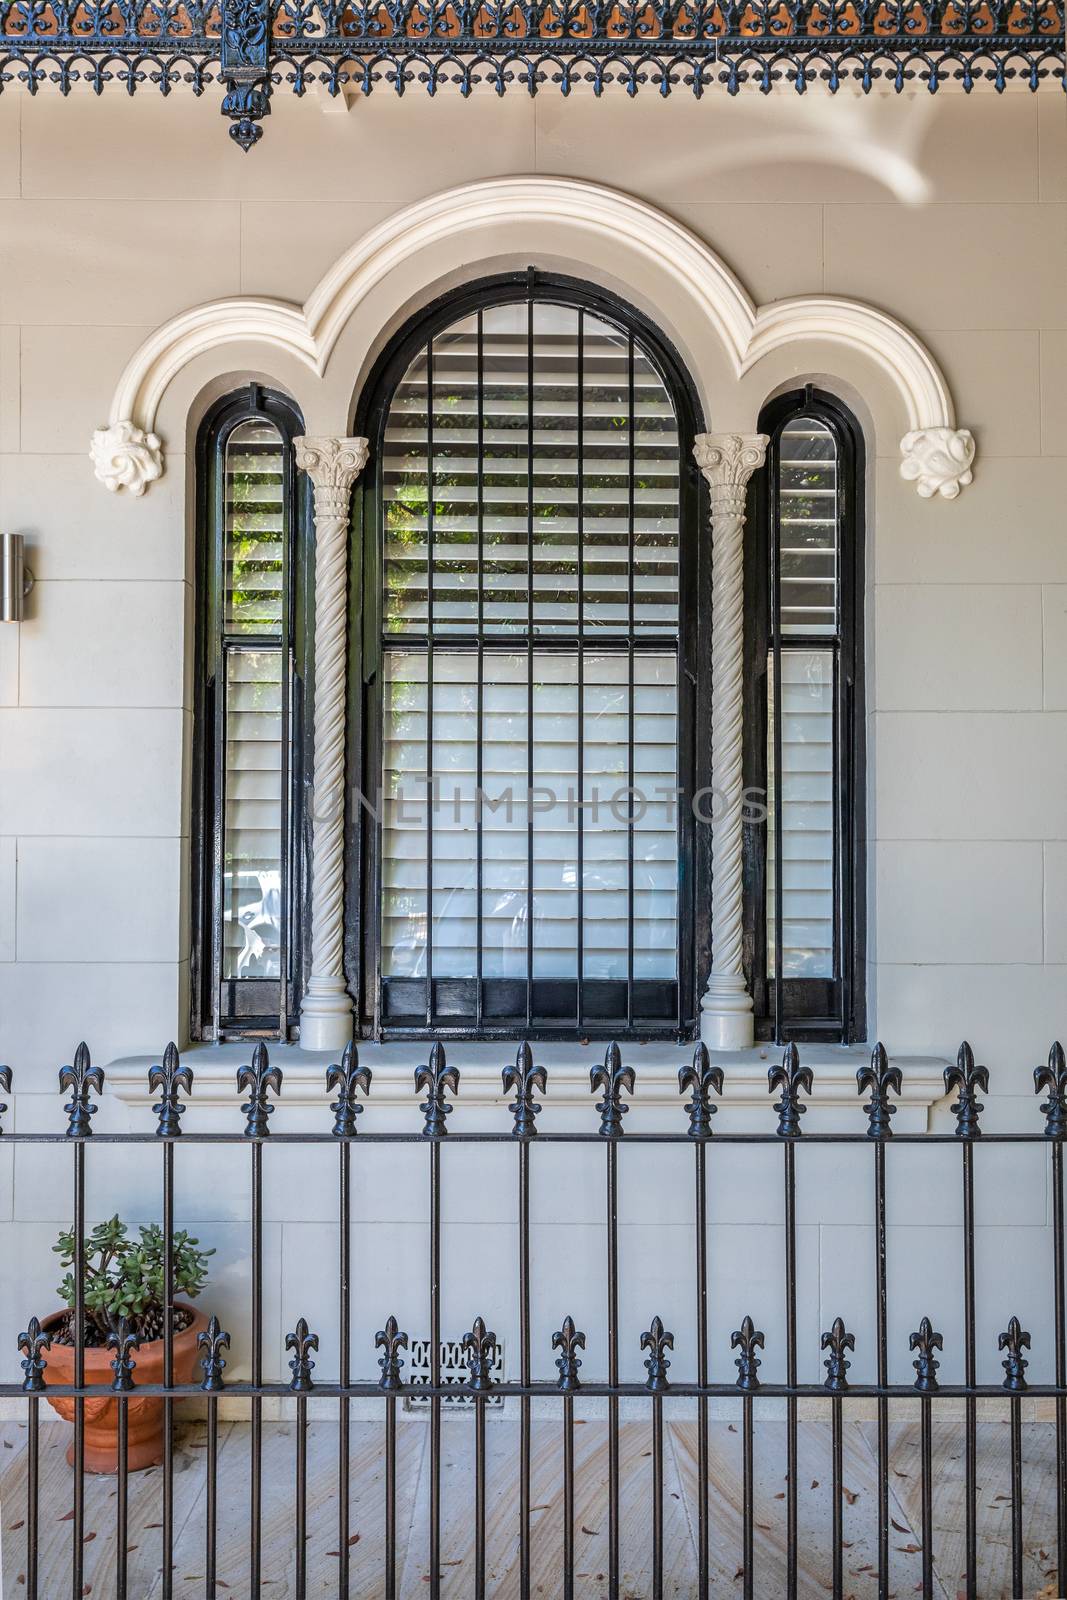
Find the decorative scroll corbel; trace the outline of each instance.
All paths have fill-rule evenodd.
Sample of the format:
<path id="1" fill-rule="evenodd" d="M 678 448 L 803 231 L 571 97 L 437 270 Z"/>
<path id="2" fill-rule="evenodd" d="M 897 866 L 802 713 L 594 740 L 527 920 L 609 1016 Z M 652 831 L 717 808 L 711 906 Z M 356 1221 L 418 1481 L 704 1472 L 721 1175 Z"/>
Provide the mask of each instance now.
<path id="1" fill-rule="evenodd" d="M 130 420 L 124 420 L 96 430 L 91 438 L 90 454 L 96 478 L 114 494 L 124 489 L 135 498 L 142 496 L 149 484 L 161 477 L 163 472 L 163 456 L 161 440 L 157 434 L 143 429 Z"/>
<path id="2" fill-rule="evenodd" d="M 962 488 L 973 481 L 973 465 L 976 447 L 973 435 L 969 430 L 942 426 L 932 426 L 909 431 L 901 441 L 901 476 L 908 481 L 914 481 L 919 495 L 924 498 L 932 498 L 936 495 L 946 499 L 955 499 Z"/>
<path id="3" fill-rule="evenodd" d="M 224 0 L 220 55 L 221 76 L 227 87 L 222 104 L 223 115 L 231 119 L 230 135 L 246 154 L 262 136 L 261 122 L 270 112 L 270 83 L 268 53 L 270 29 L 270 9 L 268 0 Z"/>

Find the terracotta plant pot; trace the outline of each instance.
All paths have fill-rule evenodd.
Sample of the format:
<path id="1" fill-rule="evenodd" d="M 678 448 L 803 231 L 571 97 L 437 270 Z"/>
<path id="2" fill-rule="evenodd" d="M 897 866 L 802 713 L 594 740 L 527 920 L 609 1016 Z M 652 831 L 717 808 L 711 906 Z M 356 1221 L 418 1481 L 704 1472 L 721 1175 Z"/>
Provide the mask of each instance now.
<path id="1" fill-rule="evenodd" d="M 128 1400 L 128 1469 L 135 1472 L 163 1462 L 163 1399 L 137 1395 L 136 1384 L 163 1384 L 164 1343 L 161 1339 L 147 1343 L 133 1353 L 135 1387 Z M 84 1406 L 85 1468 L 94 1473 L 116 1473 L 118 1466 L 118 1400 L 113 1394 L 99 1400 L 86 1399 Z M 173 1379 L 176 1384 L 192 1383 L 197 1371 L 197 1335 L 207 1327 L 208 1316 L 185 1302 L 174 1303 L 192 1314 L 192 1322 L 173 1338 Z M 74 1385 L 75 1347 L 54 1343 L 46 1353 L 45 1384 Z M 84 1349 L 85 1384 L 111 1387 L 114 1376 L 111 1366 L 115 1351 L 101 1348 Z M 73 1397 L 53 1397 L 44 1390 L 53 1409 L 66 1420 L 73 1421 L 75 1403 Z M 43 1320 L 43 1331 L 54 1334 L 68 1312 L 56 1312 Z M 67 1461 L 73 1464 L 74 1448 L 72 1443 L 67 1452 Z"/>

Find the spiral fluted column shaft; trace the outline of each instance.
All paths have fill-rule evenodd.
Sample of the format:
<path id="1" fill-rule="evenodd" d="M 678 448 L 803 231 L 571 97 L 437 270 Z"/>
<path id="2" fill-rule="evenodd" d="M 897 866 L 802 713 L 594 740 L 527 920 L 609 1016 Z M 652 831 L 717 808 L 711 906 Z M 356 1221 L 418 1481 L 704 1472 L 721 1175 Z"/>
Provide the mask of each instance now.
<path id="1" fill-rule="evenodd" d="M 710 488 L 712 537 L 712 780 L 715 793 L 712 827 L 712 968 L 701 1006 L 701 1037 L 710 1049 L 743 1049 L 753 1044 L 752 1000 L 745 986 L 742 956 L 743 902 L 743 659 L 744 621 L 743 536 L 747 484 L 752 472 L 763 464 L 768 441 L 765 435 L 703 434 L 696 437 L 693 452 Z"/>
<path id="2" fill-rule="evenodd" d="M 314 653 L 315 677 L 313 728 L 314 758 L 314 794 L 312 811 L 311 916 L 311 971 L 301 1010 L 301 1043 L 309 1049 L 341 1050 L 352 1036 L 352 1009 L 345 983 L 343 966 L 344 818 L 348 528 L 351 488 L 366 461 L 369 443 L 363 438 L 304 437 L 295 440 L 297 466 L 308 474 L 313 484 L 316 544 Z"/>

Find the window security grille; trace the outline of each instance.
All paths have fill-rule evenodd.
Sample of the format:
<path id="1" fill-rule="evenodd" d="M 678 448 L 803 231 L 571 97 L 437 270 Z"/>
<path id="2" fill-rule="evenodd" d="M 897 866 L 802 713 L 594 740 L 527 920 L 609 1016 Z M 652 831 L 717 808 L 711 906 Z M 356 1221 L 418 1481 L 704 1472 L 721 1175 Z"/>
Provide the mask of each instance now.
<path id="1" fill-rule="evenodd" d="M 467 1360 L 460 1341 L 444 1341 L 440 1344 L 440 1375 L 442 1384 L 456 1386 L 456 1392 L 442 1396 L 442 1407 L 456 1411 L 474 1410 L 473 1392 L 466 1386 L 469 1378 Z M 406 1382 L 414 1384 L 431 1384 L 431 1341 L 427 1338 L 412 1338 L 405 1362 Z M 491 1382 L 495 1384 L 505 1381 L 504 1340 L 498 1340 L 489 1364 Z M 430 1407 L 429 1397 L 404 1395 L 404 1411 L 415 1412 L 428 1411 Z M 501 1394 L 491 1393 L 484 1397 L 483 1403 L 487 1409 L 503 1408 L 504 1399 Z"/>
<path id="2" fill-rule="evenodd" d="M 582 308 L 533 300 L 478 309 L 429 339 L 395 390 L 386 423 L 381 466 L 383 541 L 383 784 L 381 942 L 382 1019 L 386 1026 L 569 1027 L 677 1023 L 679 915 L 679 430 L 671 398 L 656 367 L 628 330 Z"/>

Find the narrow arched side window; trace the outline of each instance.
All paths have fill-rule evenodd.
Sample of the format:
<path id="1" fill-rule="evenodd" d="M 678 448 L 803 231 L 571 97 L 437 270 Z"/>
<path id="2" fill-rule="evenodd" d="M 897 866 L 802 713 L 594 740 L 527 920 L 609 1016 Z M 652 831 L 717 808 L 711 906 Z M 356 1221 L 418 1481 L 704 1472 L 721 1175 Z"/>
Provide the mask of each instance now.
<path id="1" fill-rule="evenodd" d="M 383 797 L 377 822 L 364 816 L 363 1013 L 365 1026 L 383 1033 L 570 1036 L 683 1034 L 694 1026 L 697 966 L 703 967 L 694 901 L 694 826 L 689 801 L 701 776 L 696 754 L 699 587 L 696 477 L 691 458 L 695 403 L 673 351 L 635 311 L 568 280 L 533 272 L 477 285 L 440 303 L 402 333 L 373 383 L 365 423 L 377 468 L 363 482 L 365 764 Z"/>
<path id="2" fill-rule="evenodd" d="M 766 408 L 758 426 L 771 438 L 765 466 L 751 489 L 746 552 L 746 921 L 746 965 L 754 1000 L 758 1038 L 802 1039 L 850 1042 L 865 1037 L 865 828 L 863 648 L 864 473 L 862 436 L 855 420 L 836 398 L 810 387 L 779 398 Z"/>
<path id="3" fill-rule="evenodd" d="M 306 896 L 301 798 L 305 777 L 305 656 L 309 517 L 305 490 L 294 469 L 292 439 L 303 431 L 301 418 L 288 398 L 254 384 L 216 404 L 201 426 L 197 452 L 196 677 L 194 715 L 194 898 L 192 972 L 193 1037 L 216 1038 L 270 1030 L 284 1037 L 295 1020 L 302 967 L 302 916 Z"/>

